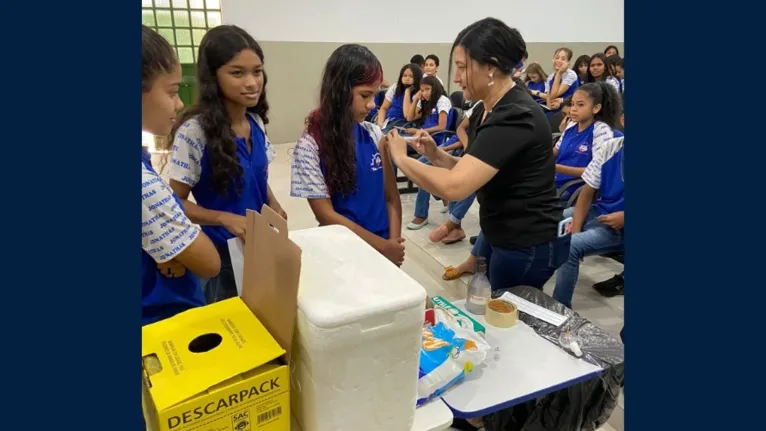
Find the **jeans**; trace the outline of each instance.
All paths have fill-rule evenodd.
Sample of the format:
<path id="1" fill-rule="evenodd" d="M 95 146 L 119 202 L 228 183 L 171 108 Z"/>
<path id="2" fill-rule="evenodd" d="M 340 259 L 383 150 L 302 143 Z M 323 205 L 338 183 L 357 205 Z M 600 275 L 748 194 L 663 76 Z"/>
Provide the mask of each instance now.
<path id="1" fill-rule="evenodd" d="M 431 195 L 427 192 L 421 188 L 419 188 L 416 198 L 415 206 L 415 210 L 414 217 L 423 219 L 427 219 L 430 205 L 430 201 Z M 425 156 L 421 156 L 418 161 L 427 165 L 432 165 Z M 441 198 L 436 197 L 437 201 Z"/>
<path id="2" fill-rule="evenodd" d="M 220 245 L 215 244 L 219 253 L 221 261 L 221 268 L 219 273 L 216 277 L 202 281 L 202 287 L 207 303 L 210 304 L 226 299 L 232 298 L 238 296 L 231 260 L 228 248 L 228 244 Z"/>
<path id="3" fill-rule="evenodd" d="M 477 237 L 477 239 L 471 251 L 471 255 L 475 257 L 486 257 L 490 254 L 489 244 L 486 242 L 482 231 L 480 231 Z"/>
<path id="4" fill-rule="evenodd" d="M 556 270 L 566 261 L 569 251 L 571 235 L 567 235 L 555 239 L 549 242 L 530 247 L 515 249 L 509 249 L 490 245 L 484 249 L 489 251 L 487 258 L 488 270 L 488 277 L 493 291 L 518 286 L 530 286 L 542 290 L 543 286 L 553 275 Z M 478 238 L 476 244 L 479 244 Z"/>
<path id="5" fill-rule="evenodd" d="M 477 193 L 473 193 L 465 199 L 457 202 L 449 202 L 449 218 L 451 222 L 457 225 L 461 224 L 462 220 L 473 203 Z"/>
<path id="6" fill-rule="evenodd" d="M 620 251 L 624 249 L 624 229 L 618 230 L 613 229 L 599 222 L 596 218 L 601 215 L 591 208 L 586 218 L 582 231 L 572 236 L 568 261 L 563 265 L 557 274 L 553 298 L 572 309 L 572 299 L 579 273 L 580 260 L 588 256 Z M 569 208 L 564 211 L 564 218 L 571 217 L 574 212 L 574 208 Z"/>

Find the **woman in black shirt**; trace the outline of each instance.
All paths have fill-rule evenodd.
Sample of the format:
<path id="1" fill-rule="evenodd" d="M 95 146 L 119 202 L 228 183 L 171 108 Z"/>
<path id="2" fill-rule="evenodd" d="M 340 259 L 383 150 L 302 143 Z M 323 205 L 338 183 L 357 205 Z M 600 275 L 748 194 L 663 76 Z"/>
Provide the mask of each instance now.
<path id="1" fill-rule="evenodd" d="M 542 108 L 531 98 L 525 89 L 512 81 L 512 71 L 525 52 L 526 44 L 518 31 L 493 18 L 485 18 L 462 30 L 453 45 L 452 54 L 456 71 L 454 82 L 460 85 L 467 99 L 484 101 L 471 115 L 468 130 L 469 144 L 467 153 L 458 160 L 438 148 L 427 133 L 418 133 L 410 143 L 434 165 L 430 166 L 406 156 L 407 143 L 395 130 L 389 133 L 387 145 L 396 165 L 415 183 L 427 191 L 450 201 L 459 201 L 476 191 L 480 205 L 480 224 L 486 240 L 490 246 L 488 275 L 494 290 L 523 285 L 541 288 L 568 256 L 570 235 L 558 236 L 558 226 L 562 219 L 562 211 L 557 200 L 554 182 L 555 168 L 551 130 Z"/>

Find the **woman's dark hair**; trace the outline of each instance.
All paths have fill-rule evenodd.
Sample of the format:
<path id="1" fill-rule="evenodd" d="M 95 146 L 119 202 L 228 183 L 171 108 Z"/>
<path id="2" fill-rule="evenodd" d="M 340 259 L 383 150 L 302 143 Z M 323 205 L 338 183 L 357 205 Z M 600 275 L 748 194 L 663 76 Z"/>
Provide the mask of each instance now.
<path id="1" fill-rule="evenodd" d="M 425 59 L 422 55 L 418 54 L 416 55 L 415 55 L 410 59 L 410 63 L 418 65 L 419 67 L 424 65 L 425 61 Z"/>
<path id="2" fill-rule="evenodd" d="M 571 60 L 573 56 L 573 51 L 569 48 L 565 47 L 561 47 L 561 48 L 556 49 L 554 53 L 554 57 L 559 54 L 558 53 L 563 51 L 567 56 L 567 61 L 571 61 Z"/>
<path id="3" fill-rule="evenodd" d="M 564 107 L 571 107 L 573 103 L 571 97 L 568 97 L 564 99 L 561 105 L 562 109 Z"/>
<path id="4" fill-rule="evenodd" d="M 616 46 L 612 45 L 610 45 L 606 47 L 603 53 L 604 53 L 605 56 L 606 54 L 610 49 L 614 49 L 616 53 L 615 55 L 619 56 L 620 55 L 619 50 Z"/>
<path id="5" fill-rule="evenodd" d="M 421 107 L 421 111 L 424 117 L 429 114 L 437 105 L 439 99 L 443 96 L 447 96 L 446 91 L 438 79 L 432 76 L 425 76 L 420 83 L 420 85 L 428 85 L 432 87 L 431 95 L 429 99 L 422 102 Z"/>
<path id="6" fill-rule="evenodd" d="M 411 95 L 414 95 L 420 88 L 420 84 L 423 76 L 423 72 L 422 72 L 417 64 L 413 63 L 402 66 L 400 71 L 395 90 L 394 97 L 395 99 L 403 95 L 407 87 L 412 87 Z M 413 76 L 413 82 L 412 86 L 405 86 L 402 82 L 402 80 L 404 73 L 408 68 Z"/>
<path id="7" fill-rule="evenodd" d="M 587 83 L 591 83 L 595 82 L 604 81 L 610 76 L 614 76 L 608 66 L 608 61 L 606 56 L 602 53 L 597 53 L 590 57 L 592 58 L 590 59 L 586 80 Z M 603 62 L 604 66 L 604 73 L 600 79 L 596 79 L 591 73 L 590 69 L 590 65 L 595 59 L 599 59 Z"/>
<path id="8" fill-rule="evenodd" d="M 587 55 L 580 55 L 576 60 L 573 69 L 579 76 L 579 67 L 583 64 L 584 64 L 589 67 L 591 57 Z"/>
<path id="9" fill-rule="evenodd" d="M 437 67 L 441 64 L 440 63 L 439 57 L 434 54 L 430 54 L 424 58 L 426 60 L 430 59 L 434 61 L 434 62 Z"/>
<path id="10" fill-rule="evenodd" d="M 211 170 L 211 180 L 214 191 L 225 197 L 233 185 L 238 196 L 241 190 L 242 168 L 239 163 L 236 153 L 235 136 L 227 110 L 224 96 L 219 87 L 216 72 L 241 52 L 248 49 L 254 51 L 263 63 L 264 61 L 263 50 L 253 37 L 244 30 L 234 25 L 222 25 L 207 31 L 200 44 L 197 68 L 198 97 L 194 106 L 184 112 L 171 133 L 170 146 L 179 126 L 188 120 L 196 116 L 205 134 L 207 154 Z M 259 115 L 264 124 L 268 124 L 267 112 L 269 108 L 266 96 L 267 77 L 265 71 L 263 77 L 264 81 L 257 106 L 247 108 L 247 111 Z"/>
<path id="11" fill-rule="evenodd" d="M 488 17 L 471 24 L 458 34 L 452 46 L 450 53 L 450 65 L 449 76 L 452 76 L 452 68 L 454 49 L 459 45 L 465 50 L 468 57 L 482 65 L 492 65 L 506 75 L 511 75 L 515 67 L 521 60 L 526 50 L 526 43 L 518 30 L 508 26 L 503 22 L 495 18 Z M 471 80 L 469 75 L 466 80 Z"/>
<path id="12" fill-rule="evenodd" d="M 315 140 L 319 149 L 319 158 L 324 170 L 325 181 L 330 193 L 353 194 L 356 182 L 356 159 L 353 135 L 354 126 L 357 121 L 352 114 L 351 107 L 353 100 L 353 88 L 364 85 L 370 85 L 383 79 L 383 72 L 380 62 L 368 48 L 355 44 L 349 44 L 338 47 L 329 58 L 323 72 L 318 108 L 311 112 L 306 120 L 306 130 Z"/>
<path id="13" fill-rule="evenodd" d="M 526 71 L 526 75 L 525 82 L 531 82 L 531 79 L 529 77 L 530 74 L 535 74 L 539 75 L 542 81 L 543 82 L 547 81 L 548 77 L 543 68 L 539 63 L 533 62 L 528 65 Z"/>
<path id="14" fill-rule="evenodd" d="M 167 40 L 149 27 L 142 25 L 142 91 L 146 92 L 150 91 L 158 75 L 165 73 L 170 73 L 179 63 L 174 50 Z"/>
<path id="15" fill-rule="evenodd" d="M 578 88 L 577 92 L 583 92 L 590 98 L 594 105 L 601 104 L 601 109 L 595 116 L 594 121 L 600 121 L 605 123 L 614 129 L 620 129 L 620 115 L 622 111 L 621 104 L 621 98 L 617 91 L 612 85 L 602 81 L 597 83 L 588 83 Z"/>

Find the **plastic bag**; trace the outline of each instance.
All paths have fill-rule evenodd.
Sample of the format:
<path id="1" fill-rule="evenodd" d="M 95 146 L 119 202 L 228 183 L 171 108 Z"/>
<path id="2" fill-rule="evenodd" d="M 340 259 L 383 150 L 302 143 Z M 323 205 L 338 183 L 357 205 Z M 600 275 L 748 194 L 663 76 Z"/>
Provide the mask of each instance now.
<path id="1" fill-rule="evenodd" d="M 481 364 L 485 359 L 490 347 L 481 335 L 471 330 L 456 325 L 451 328 L 446 322 L 439 322 L 432 326 L 424 326 L 423 331 L 420 358 L 420 371 L 419 375 L 417 405 L 421 405 L 435 397 L 439 396 L 446 390 L 459 382 L 475 367 Z"/>

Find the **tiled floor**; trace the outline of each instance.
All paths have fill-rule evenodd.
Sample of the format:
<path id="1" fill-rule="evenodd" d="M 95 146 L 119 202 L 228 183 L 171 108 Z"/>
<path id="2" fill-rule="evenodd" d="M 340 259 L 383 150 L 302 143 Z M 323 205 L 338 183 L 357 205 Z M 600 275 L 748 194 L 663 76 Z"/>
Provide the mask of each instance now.
<path id="1" fill-rule="evenodd" d="M 446 282 L 441 277 L 444 266 L 460 264 L 466 257 L 471 249 L 468 239 L 454 245 L 432 244 L 427 237 L 429 232 L 447 219 L 447 215 L 439 213 L 442 203 L 431 200 L 430 225 L 418 231 L 411 231 L 404 229 L 406 256 L 402 269 L 421 284 L 431 296 L 439 295 L 451 299 L 464 299 L 466 294 L 466 286 L 471 277 L 465 276 L 459 281 Z M 624 313 L 624 297 L 604 298 L 590 287 L 596 282 L 605 280 L 622 271 L 622 265 L 612 260 L 598 257 L 587 258 L 581 266 L 580 275 L 573 300 L 574 309 L 613 335 L 618 336 L 623 325 Z M 276 145 L 278 155 L 270 168 L 270 185 L 275 195 L 287 213 L 290 231 L 318 226 L 305 199 L 289 198 L 290 176 L 290 157 L 292 145 Z M 624 431 L 624 401 L 621 393 L 619 404 L 609 421 L 601 430 L 606 431 Z M 478 211 L 478 203 L 474 204 L 463 221 L 463 227 L 468 236 L 475 235 L 479 232 Z M 413 216 L 415 194 L 402 195 L 403 217 L 405 226 Z M 546 293 L 552 293 L 555 277 L 545 287 Z"/>

